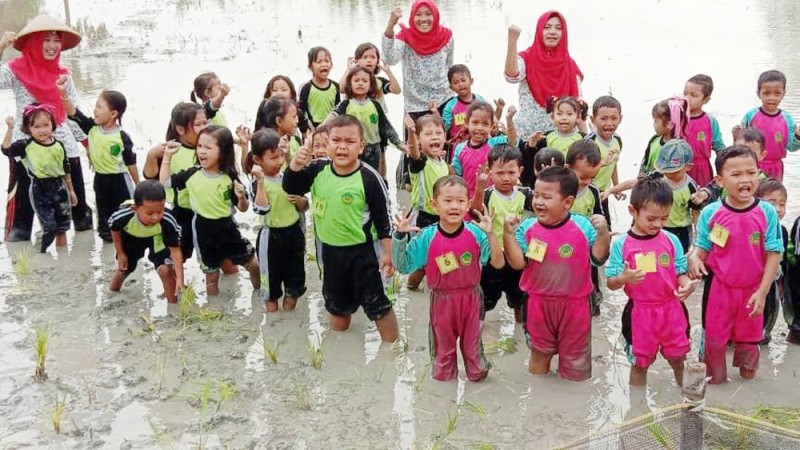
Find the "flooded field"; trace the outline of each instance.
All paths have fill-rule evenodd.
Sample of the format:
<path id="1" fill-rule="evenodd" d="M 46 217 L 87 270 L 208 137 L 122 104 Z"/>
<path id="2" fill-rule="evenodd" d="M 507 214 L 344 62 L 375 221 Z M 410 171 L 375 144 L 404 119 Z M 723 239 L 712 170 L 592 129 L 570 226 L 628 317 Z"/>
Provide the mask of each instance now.
<path id="1" fill-rule="evenodd" d="M 428 346 L 428 302 L 426 294 L 401 290 L 396 307 L 403 342 L 383 346 L 375 328 L 359 311 L 349 332 L 330 332 L 315 261 L 307 260 L 309 291 L 293 312 L 264 315 L 245 275 L 223 278 L 222 295 L 209 301 L 198 283 L 199 311 L 168 308 L 152 265 L 143 264 L 118 295 L 104 288 L 114 267 L 114 249 L 89 232 L 70 234 L 69 249 L 39 256 L 28 243 L 0 244 L 0 448 L 459 448 L 548 448 L 683 400 L 668 365 L 660 358 L 651 370 L 648 389 L 631 389 L 627 383 L 629 367 L 619 342 L 624 294 L 607 292 L 600 317 L 593 319 L 593 378 L 584 384 L 528 375 L 524 334 L 504 303 L 486 316 L 484 340 L 493 369 L 483 383 L 456 382 L 432 382 Z M 655 102 L 681 91 L 685 80 L 699 71 L 713 76 L 716 89 L 706 110 L 718 117 L 727 143 L 732 142 L 728 131 L 757 100 L 755 82 L 760 71 L 775 68 L 785 71 L 790 83 L 782 107 L 800 117 L 800 58 L 791 45 L 799 41 L 800 4 L 790 0 L 744 1 L 610 1 L 562 4 L 515 0 L 441 1 L 442 21 L 454 30 L 457 62 L 466 63 L 473 71 L 475 93 L 517 104 L 516 88 L 502 81 L 507 26 L 513 22 L 523 28 L 522 44 L 530 42 L 536 19 L 544 10 L 557 5 L 569 20 L 571 52 L 585 74 L 584 95 L 590 100 L 611 91 L 623 104 L 621 179 L 634 176 L 646 142 L 653 133 L 650 110 Z M 333 78 L 338 79 L 356 45 L 367 40 L 378 44 L 391 8 L 405 3 L 363 0 L 130 0 L 104 3 L 70 0 L 72 20 L 84 33 L 84 45 L 63 55 L 61 62 L 72 70 L 85 109 L 90 110 L 101 89 L 117 89 L 130 101 L 123 124 L 134 140 L 141 167 L 147 149 L 163 139 L 172 105 L 187 100 L 195 75 L 212 69 L 233 89 L 224 104 L 230 125 L 251 124 L 268 79 L 281 72 L 301 84 L 311 76 L 306 68 L 306 49 L 323 44 L 334 54 Z M 731 371 L 731 382 L 708 390 L 708 403 L 745 411 L 757 405 L 798 406 L 800 349 L 785 345 L 786 324 L 779 319 L 772 343 L 764 347 L 757 379 L 746 383 Z M 42 11 L 63 18 L 62 1 L 0 0 L 0 30 L 19 30 L 28 18 Z M 785 226 L 800 214 L 800 156 L 787 158 L 788 211 Z M 36 330 L 49 335 L 44 382 L 34 381 Z M 700 334 L 700 297 L 689 299 L 695 358 Z M 611 209 L 615 232 L 628 229 L 627 204 L 614 202 Z M 244 235 L 255 243 L 254 214 L 237 215 Z M 389 96 L 390 118 L 397 127 L 401 123 L 402 99 Z M 0 91 L 0 116 L 14 112 L 11 91 Z M 187 264 L 187 280 L 203 276 L 194 259 Z M 392 192 L 395 210 L 407 203 L 407 196 Z M 389 167 L 395 166 L 399 152 L 389 149 Z M 5 185 L 7 166 L 1 163 L 0 184 Z M 206 313 L 222 310 L 221 318 Z"/>

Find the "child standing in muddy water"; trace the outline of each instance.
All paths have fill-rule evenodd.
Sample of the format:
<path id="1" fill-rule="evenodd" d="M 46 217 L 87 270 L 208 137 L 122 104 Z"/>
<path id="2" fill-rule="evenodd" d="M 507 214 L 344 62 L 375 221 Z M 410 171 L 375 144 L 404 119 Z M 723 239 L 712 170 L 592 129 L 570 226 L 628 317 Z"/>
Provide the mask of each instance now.
<path id="1" fill-rule="evenodd" d="M 325 47 L 314 47 L 308 51 L 308 67 L 312 74 L 312 78 L 300 88 L 298 106 L 301 119 L 299 124 L 302 134 L 310 128 L 314 128 L 322 123 L 337 104 L 341 101 L 339 84 L 329 79 L 329 75 L 332 68 L 332 60 L 330 52 Z"/>
<path id="2" fill-rule="evenodd" d="M 224 112 L 220 109 L 224 100 L 230 92 L 230 87 L 226 84 L 222 83 L 217 75 L 213 72 L 206 72 L 194 78 L 194 88 L 190 95 L 191 101 L 202 104 L 209 120 L 210 124 L 227 127 L 227 120 Z"/>
<path id="3" fill-rule="evenodd" d="M 462 176 L 467 182 L 469 197 L 473 198 L 476 192 L 478 175 L 486 169 L 491 148 L 500 144 L 508 144 L 508 139 L 504 134 L 494 137 L 490 135 L 494 122 L 494 109 L 486 101 L 475 101 L 470 106 L 467 112 L 467 125 L 468 139 L 455 147 L 452 164 L 455 174 Z"/>
<path id="4" fill-rule="evenodd" d="M 703 111 L 703 106 L 707 104 L 713 91 L 713 80 L 707 75 L 699 74 L 692 77 L 686 82 L 683 93 L 688 102 L 689 110 L 689 121 L 687 126 L 685 140 L 691 145 L 693 152 L 693 165 L 689 171 L 689 175 L 699 186 L 704 186 L 713 180 L 713 173 L 710 161 L 712 153 L 721 150 L 724 146 L 717 119 Z"/>
<path id="5" fill-rule="evenodd" d="M 509 265 L 516 270 L 523 270 L 520 286 L 528 295 L 525 323 L 525 330 L 531 352 L 528 371 L 538 375 L 549 374 L 552 357 L 559 354 L 558 372 L 561 377 L 573 381 L 582 381 L 591 378 L 591 323 L 589 297 L 593 290 L 591 278 L 591 264 L 601 266 L 609 255 L 610 233 L 603 215 L 594 215 L 589 219 L 569 212 L 578 192 L 578 180 L 573 171 L 563 167 L 550 167 L 540 173 L 535 183 L 533 204 L 536 218 L 525 219 L 520 225 L 518 217 L 510 217 L 505 220 L 504 235 L 504 246 Z"/>
<path id="6" fill-rule="evenodd" d="M 169 303 L 177 303 L 177 292 L 184 288 L 183 259 L 180 248 L 180 236 L 182 231 L 175 218 L 165 209 L 166 195 L 164 187 L 156 180 L 146 180 L 136 187 L 133 197 L 133 204 L 125 204 L 109 218 L 110 231 L 116 251 L 117 268 L 109 283 L 109 290 L 113 292 L 120 291 L 126 278 L 135 271 L 139 261 L 148 250 L 148 259 L 154 266 L 163 284 L 165 295 Z"/>
<path id="7" fill-rule="evenodd" d="M 734 351 L 733 366 L 739 368 L 740 376 L 745 379 L 754 379 L 759 363 L 759 343 L 763 337 L 763 312 L 766 298 L 778 272 L 783 247 L 778 214 L 772 205 L 755 197 L 758 181 L 758 158 L 748 147 L 734 146 L 725 149 L 718 154 L 715 162 L 718 181 L 728 192 L 724 198 L 707 206 L 701 211 L 697 224 L 697 237 L 689 257 L 689 276 L 694 279 L 705 278 L 703 313 L 704 341 L 703 354 L 712 385 L 727 382 L 726 354 L 728 343 L 732 341 Z M 747 269 L 743 270 L 742 263 L 748 263 Z"/>
<path id="8" fill-rule="evenodd" d="M 31 204 L 40 222 L 43 234 L 39 250 L 43 254 L 54 241 L 59 248 L 67 245 L 66 231 L 70 229 L 71 211 L 70 206 L 75 206 L 78 201 L 71 179 L 69 162 L 63 144 L 52 136 L 56 128 L 55 110 L 52 106 L 45 104 L 32 104 L 24 108 L 21 131 L 31 137 L 11 143 L 12 135 L 15 124 L 13 117 L 6 117 L 7 131 L 2 142 L 2 153 L 11 158 L 19 158 L 31 178 L 30 192 Z"/>
<path id="9" fill-rule="evenodd" d="M 313 217 L 317 236 L 322 243 L 323 293 L 326 309 L 331 315 L 331 328 L 337 332 L 349 329 L 352 314 L 362 307 L 368 318 L 375 322 L 383 342 L 395 342 L 398 337 L 398 326 L 392 304 L 386 294 L 381 273 L 390 277 L 394 271 L 391 259 L 391 226 L 388 210 L 389 200 L 385 185 L 377 171 L 358 159 L 365 146 L 361 124 L 355 117 L 342 115 L 329 120 L 328 151 L 329 159 L 313 159 L 311 152 L 306 146 L 301 147 L 291 161 L 284 175 L 283 188 L 289 195 L 303 195 L 311 191 Z M 378 239 L 382 250 L 379 260 L 373 243 Z"/>
<path id="10" fill-rule="evenodd" d="M 631 364 L 630 381 L 631 386 L 644 386 L 647 382 L 647 371 L 659 352 L 667 359 L 674 372 L 676 383 L 681 387 L 686 353 L 690 350 L 688 311 L 683 303 L 694 290 L 695 284 L 687 277 L 687 262 L 681 242 L 675 235 L 663 230 L 673 205 L 673 191 L 658 172 L 638 181 L 632 190 L 629 210 L 633 218 L 633 225 L 627 234 L 620 236 L 614 240 L 606 267 L 607 287 L 611 290 L 624 289 L 629 298 L 622 315 L 622 331 L 626 344 L 626 353 Z"/>
<path id="11" fill-rule="evenodd" d="M 254 248 L 240 233 L 236 223 L 233 219 L 234 207 L 240 211 L 246 211 L 249 205 L 246 189 L 239 181 L 232 133 L 227 128 L 211 125 L 199 133 L 197 140 L 197 159 L 200 164 L 172 175 L 170 167 L 172 158 L 183 150 L 179 144 L 172 142 L 166 146 L 160 172 L 160 179 L 167 189 L 172 188 L 186 192 L 191 209 L 195 215 L 191 222 L 191 226 L 201 267 L 206 275 L 207 295 L 219 295 L 219 272 L 223 261 L 228 259 L 233 263 L 244 267 L 248 270 L 253 288 L 260 289 L 260 274 Z"/>
<path id="12" fill-rule="evenodd" d="M 431 292 L 430 321 L 430 350 L 433 357 L 432 378 L 441 381 L 456 380 L 458 368 L 456 344 L 459 340 L 468 380 L 475 382 L 486 379 L 490 366 L 483 356 L 483 347 L 481 337 L 481 324 L 483 309 L 480 276 L 482 267 L 489 263 L 496 269 L 503 268 L 504 262 L 501 246 L 492 230 L 492 217 L 478 213 L 479 223 L 465 223 L 463 219 L 470 206 L 465 179 L 458 176 L 448 176 L 437 180 L 433 187 L 433 205 L 440 219 L 438 225 L 420 229 L 411 225 L 411 218 L 396 216 L 395 222 L 396 231 L 393 240 L 393 260 L 400 273 L 411 273 L 424 268 Z M 409 240 L 410 232 L 420 232 Z"/>

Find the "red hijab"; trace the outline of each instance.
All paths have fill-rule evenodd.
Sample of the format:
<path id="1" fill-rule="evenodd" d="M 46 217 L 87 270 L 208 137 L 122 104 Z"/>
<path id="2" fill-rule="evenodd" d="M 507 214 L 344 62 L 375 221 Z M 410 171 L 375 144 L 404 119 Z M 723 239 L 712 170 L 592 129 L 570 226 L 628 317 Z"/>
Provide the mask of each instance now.
<path id="1" fill-rule="evenodd" d="M 412 5 L 409 22 L 410 26 L 401 25 L 401 31 L 396 35 L 397 39 L 402 40 L 418 54 L 425 56 L 434 54 L 446 46 L 452 37 L 452 33 L 451 29 L 440 25 L 440 17 L 439 10 L 435 3 L 431 0 L 415 0 Z M 418 10 L 424 6 L 428 7 L 431 11 L 433 15 L 433 23 L 430 31 L 426 33 L 420 32 L 414 25 L 414 17 Z"/>
<path id="2" fill-rule="evenodd" d="M 35 33 L 28 38 L 24 45 L 22 55 L 9 62 L 9 67 L 15 76 L 36 100 L 39 104 L 48 104 L 54 107 L 56 120 L 60 124 L 66 120 L 66 114 L 60 93 L 56 86 L 56 81 L 61 74 L 69 74 L 68 69 L 60 65 L 60 51 L 53 60 L 44 59 L 43 48 L 44 41 L 48 33 L 44 31 Z"/>
<path id="3" fill-rule="evenodd" d="M 577 98 L 579 94 L 578 89 L 577 77 L 583 78 L 583 74 L 569 54 L 567 25 L 563 15 L 556 11 L 547 11 L 538 20 L 533 45 L 519 54 L 526 64 L 526 80 L 533 97 L 539 105 L 545 106 L 548 98 L 552 96 L 571 96 Z M 562 36 L 556 47 L 552 48 L 546 48 L 543 39 L 543 31 L 548 20 L 553 17 L 557 17 L 561 20 Z"/>

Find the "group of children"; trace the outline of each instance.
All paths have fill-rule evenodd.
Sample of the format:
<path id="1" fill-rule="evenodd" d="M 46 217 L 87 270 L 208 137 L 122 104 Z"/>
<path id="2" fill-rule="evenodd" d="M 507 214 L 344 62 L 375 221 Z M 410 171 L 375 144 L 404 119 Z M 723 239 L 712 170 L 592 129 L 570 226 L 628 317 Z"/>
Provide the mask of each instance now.
<path id="1" fill-rule="evenodd" d="M 116 292 L 147 251 L 171 303 L 184 288 L 183 263 L 195 254 L 206 277 L 207 294 L 218 294 L 220 272 L 235 273 L 237 264 L 245 267 L 268 312 L 293 309 L 306 290 L 305 264 L 307 217 L 311 217 L 323 282 L 322 292 L 333 330 L 346 330 L 359 306 L 376 325 L 384 342 L 398 339 L 398 329 L 386 281 L 396 270 L 409 276 L 408 289 L 418 289 L 424 277 L 431 295 L 431 339 L 434 379 L 451 380 L 457 376 L 456 348 L 460 345 L 469 380 L 482 381 L 490 371 L 481 344 L 481 321 L 504 294 L 518 322 L 523 323 L 531 353 L 529 372 L 548 374 L 553 356 L 558 355 L 558 374 L 571 381 L 591 377 L 591 316 L 600 313 L 600 267 L 604 265 L 608 289 L 624 289 L 629 299 L 622 316 L 622 332 L 632 366 L 630 384 L 641 385 L 659 350 L 670 363 L 680 384 L 689 344 L 687 310 L 683 303 L 703 277 L 703 356 L 713 383 L 726 381 L 725 350 L 733 342 L 735 364 L 744 378 L 753 378 L 758 367 L 759 344 L 767 341 L 781 303 L 790 326 L 789 341 L 800 344 L 800 279 L 794 256 L 797 223 L 790 234 L 779 225 L 786 205 L 782 159 L 800 146 L 793 118 L 779 107 L 787 83 L 781 72 L 769 71 L 760 76 L 757 91 L 763 105 L 747 113 L 734 132 L 735 145 L 725 148 L 717 121 L 702 110 L 713 92 L 712 79 L 700 74 L 687 80 L 683 97 L 664 100 L 653 107 L 654 136 L 648 143 L 637 180 L 619 181 L 616 166 L 623 144 L 616 132 L 622 118 L 621 104 L 612 96 L 599 97 L 591 106 L 573 97 L 553 98 L 548 105 L 554 129 L 535 133 L 520 153 L 511 106 L 502 125 L 503 100 L 493 106 L 471 91 L 472 77 L 466 65 L 453 65 L 447 73 L 453 97 L 425 114 L 404 118 L 405 144 L 388 119 L 384 95 L 400 93 L 400 87 L 374 44 L 359 45 L 340 84 L 330 79 L 332 56 L 324 47 L 313 47 L 307 57 L 313 77 L 297 93 L 289 77 L 278 75 L 269 81 L 252 131 L 244 125 L 229 131 L 222 105 L 230 90 L 213 72 L 196 77 L 190 102 L 178 103 L 172 112 L 165 142 L 148 151 L 140 182 L 132 141 L 121 125 L 127 102 L 119 91 L 102 91 L 90 119 L 65 96 L 66 77 L 58 81 L 67 114 L 88 136 L 87 151 L 94 171 L 99 237 L 114 244 L 118 266 L 108 286 Z M 76 202 L 63 146 L 51 136 L 56 124 L 51 105 L 34 105 L 25 109 L 22 129 L 31 138 L 11 143 L 12 119 L 2 145 L 4 154 L 21 160 L 30 175 L 32 203 L 43 227 L 41 250 L 66 243 L 70 204 Z M 390 143 L 405 152 L 411 209 L 391 220 L 384 152 Z M 631 229 L 612 242 L 608 196 L 623 198 L 630 189 Z M 251 202 L 260 227 L 255 247 L 240 234 L 233 212 L 249 210 Z M 716 175 L 709 161 L 715 152 Z M 594 131 L 584 133 L 587 118 Z"/>

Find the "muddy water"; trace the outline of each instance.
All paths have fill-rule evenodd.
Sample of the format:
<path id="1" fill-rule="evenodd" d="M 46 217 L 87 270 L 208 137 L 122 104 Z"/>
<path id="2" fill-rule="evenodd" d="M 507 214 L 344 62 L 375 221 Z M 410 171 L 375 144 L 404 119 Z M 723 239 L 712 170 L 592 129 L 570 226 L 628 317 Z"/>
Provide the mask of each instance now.
<path id="1" fill-rule="evenodd" d="M 428 302 L 424 294 L 401 291 L 397 309 L 406 348 L 381 345 L 375 327 L 359 314 L 348 333 L 329 332 L 315 262 L 307 262 L 309 292 L 295 312 L 263 316 L 245 277 L 226 277 L 222 295 L 208 302 L 201 287 L 198 303 L 225 312 L 223 320 L 182 325 L 160 295 L 160 281 L 147 264 L 131 277 L 121 294 L 110 294 L 103 288 L 113 267 L 113 249 L 86 232 L 73 236 L 68 250 L 32 258 L 33 273 L 21 276 L 11 266 L 28 244 L 0 245 L 0 439 L 2 447 L 127 448 L 251 447 L 260 448 L 413 448 L 446 447 L 547 448 L 682 400 L 668 367 L 661 359 L 652 367 L 648 389 L 629 389 L 628 366 L 618 343 L 624 296 L 607 292 L 601 315 L 593 324 L 594 377 L 578 385 L 552 377 L 529 377 L 523 333 L 505 306 L 486 315 L 484 343 L 514 338 L 520 351 L 512 354 L 486 349 L 494 367 L 488 380 L 480 384 L 431 382 L 427 335 Z M 304 61 L 307 48 L 321 43 L 333 51 L 336 78 L 356 44 L 369 40 L 377 43 L 394 1 L 173 1 L 137 0 L 105 3 L 71 0 L 72 17 L 87 37 L 80 49 L 63 55 L 83 96 L 81 106 L 90 111 L 100 89 L 111 88 L 125 92 L 130 104 L 124 122 L 143 161 L 147 147 L 162 140 L 172 105 L 188 98 L 193 77 L 202 70 L 215 70 L 233 89 L 224 106 L 231 125 L 250 124 L 267 79 L 282 72 L 299 84 L 309 77 Z M 717 87 L 707 108 L 727 131 L 757 99 L 754 93 L 757 74 L 771 67 L 785 71 L 790 83 L 783 107 L 800 117 L 800 57 L 790 50 L 800 36 L 794 24 L 800 19 L 800 6 L 789 0 L 726 2 L 608 1 L 564 6 L 570 24 L 572 53 L 587 76 L 583 88 L 587 99 L 611 92 L 622 101 L 625 119 L 619 131 L 626 143 L 620 162 L 621 178 L 632 177 L 652 129 L 649 110 L 656 101 L 682 90 L 684 79 L 699 71 L 713 75 Z M 442 19 L 456 33 L 456 60 L 471 66 L 477 93 L 516 104 L 516 89 L 502 81 L 506 26 L 513 22 L 524 28 L 522 42 L 529 42 L 537 15 L 546 7 L 522 1 L 442 1 Z M 758 379 L 746 384 L 733 375 L 730 384 L 709 389 L 709 402 L 741 409 L 763 404 L 796 406 L 800 401 L 795 385 L 800 355 L 783 343 L 786 326 L 779 320 L 774 341 L 763 351 Z M 39 10 L 63 17 L 61 1 L 10 1 L 0 1 L 0 29 L 18 29 Z M 33 327 L 46 324 L 52 331 L 45 383 L 34 383 Z M 800 213 L 796 156 L 787 158 L 790 198 L 786 224 Z M 51 417 L 57 400 L 67 398 L 60 436 L 54 433 Z M 612 203 L 616 231 L 624 231 L 629 220 L 625 203 Z M 689 300 L 695 346 L 699 339 L 699 296 Z M 319 371 L 311 366 L 308 345 L 321 346 L 324 361 Z M 390 117 L 397 125 L 403 105 L 399 97 L 390 97 Z M 0 115 L 13 112 L 12 95 L 0 91 Z M 262 338 L 278 346 L 277 364 L 265 357 Z M 253 216 L 239 215 L 245 236 L 254 240 Z M 188 263 L 188 278 L 201 276 L 195 261 Z M 390 167 L 398 157 L 390 150 Z"/>

